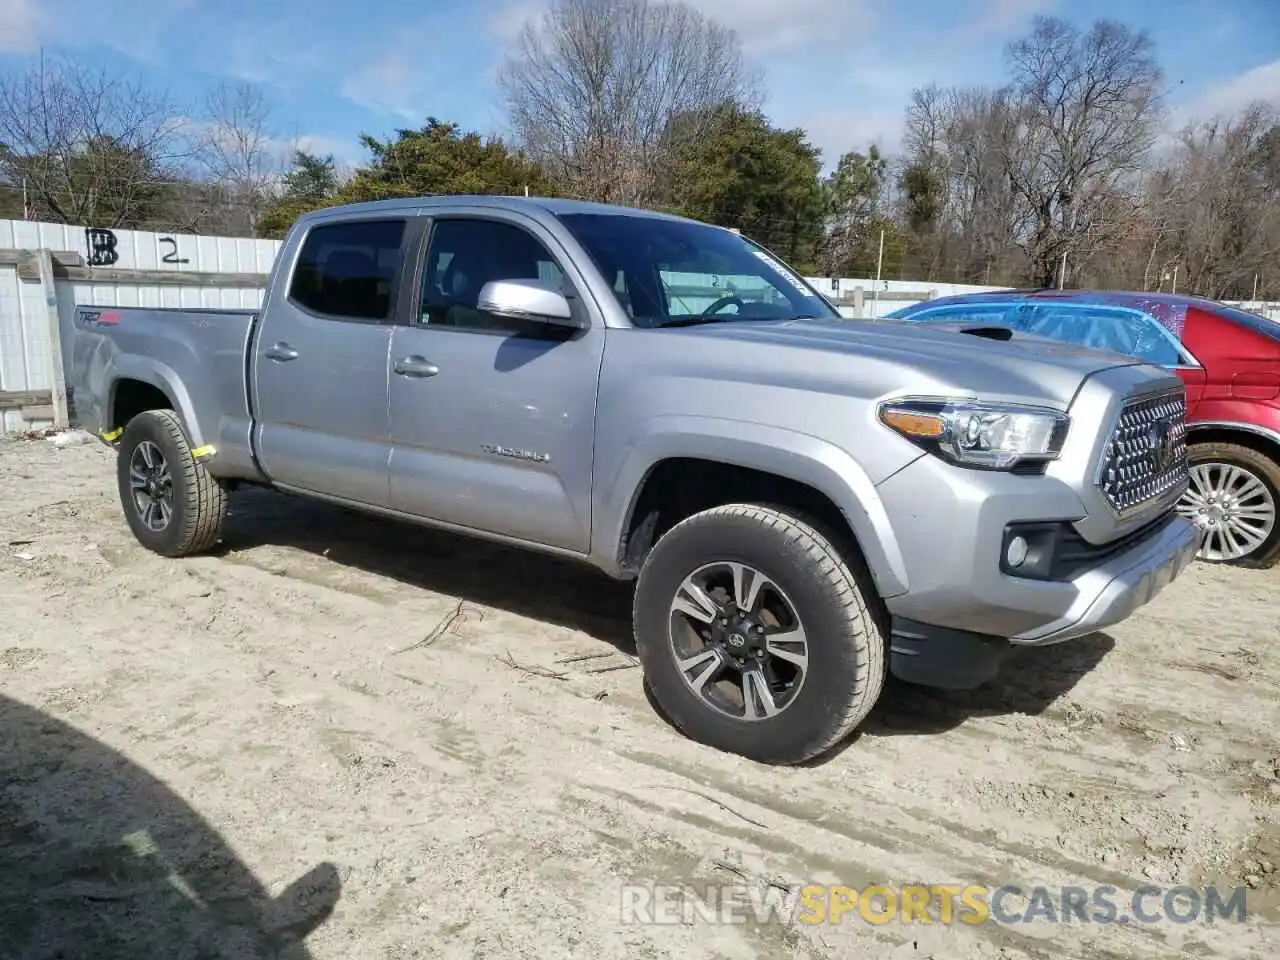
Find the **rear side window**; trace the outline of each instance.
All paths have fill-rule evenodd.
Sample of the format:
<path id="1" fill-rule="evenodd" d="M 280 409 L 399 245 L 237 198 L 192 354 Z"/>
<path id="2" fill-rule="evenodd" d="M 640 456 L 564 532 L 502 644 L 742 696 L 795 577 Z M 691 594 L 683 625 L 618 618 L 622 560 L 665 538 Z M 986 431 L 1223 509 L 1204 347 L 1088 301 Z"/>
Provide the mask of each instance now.
<path id="1" fill-rule="evenodd" d="M 402 220 L 365 220 L 317 226 L 311 229 L 301 246 L 289 291 L 290 299 L 308 310 L 334 318 L 368 321 L 386 320 L 391 312 L 396 280 L 403 260 L 401 250 L 406 223 Z"/>

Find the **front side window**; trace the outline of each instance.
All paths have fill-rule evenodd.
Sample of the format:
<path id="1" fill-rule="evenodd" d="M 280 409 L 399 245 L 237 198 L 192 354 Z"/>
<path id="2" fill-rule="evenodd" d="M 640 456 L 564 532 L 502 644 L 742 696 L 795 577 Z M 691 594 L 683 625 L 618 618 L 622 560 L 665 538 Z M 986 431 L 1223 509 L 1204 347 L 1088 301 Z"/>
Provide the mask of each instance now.
<path id="1" fill-rule="evenodd" d="M 692 222 L 619 214 L 564 214 L 559 217 L 590 256 L 635 326 L 648 328 L 700 322 L 735 321 L 774 321 L 804 317 L 840 319 L 839 313 L 786 265 L 743 237 L 724 230 Z"/>
<path id="2" fill-rule="evenodd" d="M 1140 359 L 1156 365 L 1175 367 L 1182 363 L 1182 354 L 1171 333 L 1153 318 L 1139 311 L 1121 308 L 1078 304 L 1036 304 L 1027 311 L 1020 326 L 1024 332 L 1075 345 L 1106 351 Z"/>
<path id="3" fill-rule="evenodd" d="M 548 335 L 548 325 L 493 315 L 477 308 L 480 292 L 488 282 L 504 280 L 540 280 L 569 293 L 563 272 L 543 243 L 523 229 L 501 221 L 476 218 L 440 219 L 433 224 L 424 273 L 418 324 L 424 326 L 534 336 Z"/>
<path id="4" fill-rule="evenodd" d="M 309 231 L 300 249 L 289 289 L 289 298 L 306 309 L 332 318 L 371 321 L 385 321 L 391 312 L 395 283 L 402 261 L 402 245 L 406 223 L 402 220 L 363 220 L 315 226 Z"/>

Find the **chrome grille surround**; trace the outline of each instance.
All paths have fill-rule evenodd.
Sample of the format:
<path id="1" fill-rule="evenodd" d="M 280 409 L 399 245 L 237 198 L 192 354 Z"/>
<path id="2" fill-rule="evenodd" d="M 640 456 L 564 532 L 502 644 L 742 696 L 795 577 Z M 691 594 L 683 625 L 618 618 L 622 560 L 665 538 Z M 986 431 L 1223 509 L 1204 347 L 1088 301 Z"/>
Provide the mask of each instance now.
<path id="1" fill-rule="evenodd" d="M 1157 506 L 1171 506 L 1187 490 L 1188 476 L 1185 416 L 1186 412 L 1185 389 L 1179 388 L 1158 393 L 1131 397 L 1124 402 L 1113 424 L 1109 439 L 1101 455 L 1095 482 L 1105 501 L 1120 519 L 1124 519 Z"/>

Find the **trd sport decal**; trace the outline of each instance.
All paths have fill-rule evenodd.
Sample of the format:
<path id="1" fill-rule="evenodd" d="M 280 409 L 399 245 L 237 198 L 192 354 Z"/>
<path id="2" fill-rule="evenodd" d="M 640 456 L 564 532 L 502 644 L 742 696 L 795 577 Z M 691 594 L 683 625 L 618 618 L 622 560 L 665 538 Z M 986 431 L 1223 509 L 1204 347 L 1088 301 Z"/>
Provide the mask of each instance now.
<path id="1" fill-rule="evenodd" d="M 122 315 L 117 311 L 92 311 L 81 314 L 82 321 L 87 324 L 98 325 L 115 325 L 119 323 Z"/>

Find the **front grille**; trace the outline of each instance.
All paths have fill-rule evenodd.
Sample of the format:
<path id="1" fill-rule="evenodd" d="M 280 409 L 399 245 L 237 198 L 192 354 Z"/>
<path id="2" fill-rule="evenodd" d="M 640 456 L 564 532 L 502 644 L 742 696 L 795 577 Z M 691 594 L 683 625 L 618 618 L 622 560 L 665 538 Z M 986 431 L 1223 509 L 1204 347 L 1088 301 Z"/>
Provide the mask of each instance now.
<path id="1" fill-rule="evenodd" d="M 1131 399 L 1123 406 L 1103 455 L 1097 482 L 1103 495 L 1114 510 L 1123 518 L 1131 515 L 1154 503 L 1162 503 L 1180 496 L 1186 486 L 1188 474 L 1186 449 L 1185 392 L 1180 389 L 1156 395 Z"/>

